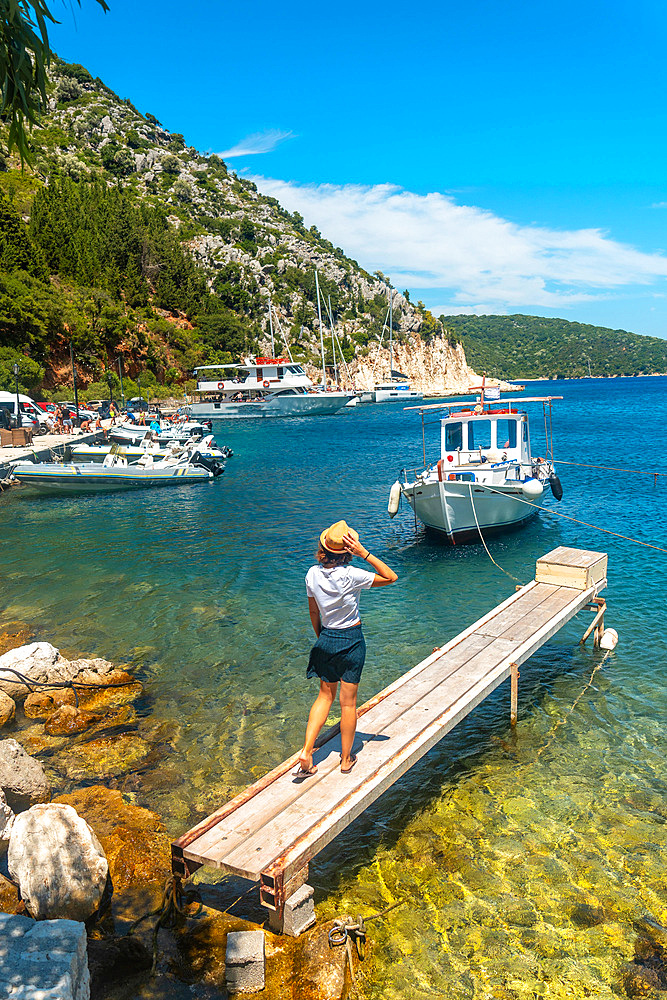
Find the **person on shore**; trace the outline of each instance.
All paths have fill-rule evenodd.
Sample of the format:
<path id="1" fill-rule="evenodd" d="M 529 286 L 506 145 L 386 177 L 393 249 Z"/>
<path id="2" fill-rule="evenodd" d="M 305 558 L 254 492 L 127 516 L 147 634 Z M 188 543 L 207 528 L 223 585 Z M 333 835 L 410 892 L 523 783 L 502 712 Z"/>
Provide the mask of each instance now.
<path id="1" fill-rule="evenodd" d="M 63 434 L 63 413 L 60 407 L 58 406 L 55 412 L 55 430 L 57 434 Z"/>
<path id="2" fill-rule="evenodd" d="M 357 759 L 352 751 L 356 728 L 356 701 L 366 650 L 358 609 L 361 590 L 388 585 L 397 580 L 397 574 L 375 556 L 360 542 L 358 533 L 343 520 L 332 525 L 321 533 L 316 564 L 305 575 L 310 617 L 317 640 L 310 653 L 307 677 L 319 677 L 320 691 L 309 713 L 304 744 L 299 756 L 299 766 L 294 776 L 303 778 L 316 773 L 318 768 L 313 764 L 313 751 L 316 739 L 326 720 L 340 684 L 341 724 L 341 773 L 350 773 Z M 364 559 L 373 571 L 356 568 L 350 565 L 354 555 Z"/>

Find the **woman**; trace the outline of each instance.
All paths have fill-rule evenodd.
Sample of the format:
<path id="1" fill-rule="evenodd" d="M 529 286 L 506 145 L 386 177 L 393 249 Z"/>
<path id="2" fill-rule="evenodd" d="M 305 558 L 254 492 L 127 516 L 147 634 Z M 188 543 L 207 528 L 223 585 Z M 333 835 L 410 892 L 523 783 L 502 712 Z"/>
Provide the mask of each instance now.
<path id="1" fill-rule="evenodd" d="M 313 751 L 316 739 L 327 718 L 340 682 L 341 730 L 341 772 L 349 774 L 357 760 L 352 750 L 356 728 L 356 700 L 366 649 L 358 609 L 361 590 L 388 585 L 397 580 L 397 574 L 360 543 L 358 534 L 343 519 L 321 533 L 316 565 L 307 572 L 306 583 L 310 616 L 317 640 L 310 654 L 307 677 L 319 677 L 320 689 L 309 715 L 304 745 L 299 757 L 299 768 L 295 775 L 302 778 L 317 773 L 317 768 L 313 763 Z M 365 560 L 374 572 L 350 566 L 354 554 Z"/>

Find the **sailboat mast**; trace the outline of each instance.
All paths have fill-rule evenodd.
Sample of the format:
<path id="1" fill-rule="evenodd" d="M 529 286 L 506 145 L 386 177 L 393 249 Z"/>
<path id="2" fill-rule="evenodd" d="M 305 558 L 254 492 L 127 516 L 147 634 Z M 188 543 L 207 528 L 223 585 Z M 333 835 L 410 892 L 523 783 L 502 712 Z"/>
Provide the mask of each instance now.
<path id="1" fill-rule="evenodd" d="M 317 269 L 315 269 L 316 288 L 317 296 L 318 313 L 320 334 L 321 348 L 322 374 L 322 384 L 323 388 L 326 388 L 326 379 L 325 360 L 323 332 L 320 295 L 318 275 Z"/>
<path id="2" fill-rule="evenodd" d="M 269 295 L 269 319 L 270 325 L 271 347 L 271 357 L 275 359 L 274 332 L 272 314 L 272 305 L 271 298 Z"/>
<path id="3" fill-rule="evenodd" d="M 334 371 L 334 382 L 337 386 L 338 382 L 335 341 L 333 314 L 332 311 L 330 294 L 328 296 L 328 310 L 331 329 L 331 334 L 332 352 Z"/>
<path id="4" fill-rule="evenodd" d="M 389 381 L 391 382 L 393 378 L 393 297 L 391 288 L 389 288 L 389 327 L 390 338 L 389 345 L 390 356 L 389 365 Z"/>

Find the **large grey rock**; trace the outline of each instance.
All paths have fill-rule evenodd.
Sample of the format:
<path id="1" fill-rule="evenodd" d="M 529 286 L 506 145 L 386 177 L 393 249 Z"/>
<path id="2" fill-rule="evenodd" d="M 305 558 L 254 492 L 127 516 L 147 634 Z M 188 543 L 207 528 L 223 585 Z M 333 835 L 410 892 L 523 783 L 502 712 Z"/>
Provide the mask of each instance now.
<path id="1" fill-rule="evenodd" d="M 22 746 L 14 739 L 0 740 L 0 786 L 11 809 L 18 813 L 38 803 L 48 802 L 51 797 L 51 788 L 41 763 L 26 753 Z"/>
<path id="2" fill-rule="evenodd" d="M 108 874 L 108 865 L 103 849 L 93 831 L 70 805 L 52 803 L 37 805 L 17 816 L 14 821 L 8 849 L 8 864 L 10 875 L 18 884 L 21 896 L 29 913 L 37 919 L 67 918 L 74 920 L 86 920 L 97 910 L 105 890 Z"/>
<path id="3" fill-rule="evenodd" d="M 15 1000 L 89 1000 L 90 990 L 86 946 L 86 931 L 83 923 L 66 920 L 45 921 L 38 924 L 22 916 L 0 914 L 0 997 Z"/>
<path id="4" fill-rule="evenodd" d="M 60 659 L 59 651 L 48 642 L 36 642 L 8 651 L 0 657 L 0 688 L 15 701 L 22 699 L 29 693 L 29 688 L 21 682 L 17 674 L 21 674 L 34 681 L 46 681 L 53 675 L 58 673 L 56 665 Z"/>
<path id="5" fill-rule="evenodd" d="M 0 791 L 0 857 L 6 854 L 15 816 L 14 812 L 8 804 L 4 792 Z"/>
<path id="6" fill-rule="evenodd" d="M 37 691 L 49 691 L 43 685 L 55 684 L 60 685 L 78 681 L 88 684 L 105 683 L 104 677 L 114 669 L 113 664 L 101 658 L 69 660 L 60 656 L 59 651 L 48 642 L 37 642 L 14 649 L 0 657 L 0 691 L 16 701 L 23 701 L 30 692 L 29 684 L 23 683 L 17 674 L 23 675 L 29 682 L 36 682 L 35 687 Z"/>

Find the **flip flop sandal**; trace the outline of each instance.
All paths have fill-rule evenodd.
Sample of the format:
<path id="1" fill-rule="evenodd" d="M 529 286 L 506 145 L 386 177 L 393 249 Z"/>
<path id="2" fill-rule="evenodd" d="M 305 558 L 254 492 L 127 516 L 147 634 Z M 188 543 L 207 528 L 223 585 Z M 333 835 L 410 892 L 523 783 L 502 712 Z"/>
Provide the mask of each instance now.
<path id="1" fill-rule="evenodd" d="M 357 756 L 352 754 L 350 756 L 350 766 L 345 769 L 341 766 L 341 773 L 346 774 L 351 772 L 357 761 Z M 341 761 L 342 763 L 342 756 Z"/>
<path id="2" fill-rule="evenodd" d="M 310 769 L 304 769 L 299 766 L 296 770 L 292 772 L 292 777 L 299 779 L 303 779 L 310 776 L 315 775 L 318 771 L 317 765 L 313 765 Z"/>

